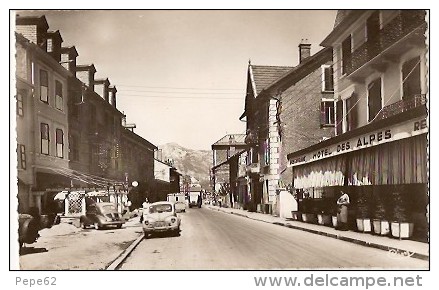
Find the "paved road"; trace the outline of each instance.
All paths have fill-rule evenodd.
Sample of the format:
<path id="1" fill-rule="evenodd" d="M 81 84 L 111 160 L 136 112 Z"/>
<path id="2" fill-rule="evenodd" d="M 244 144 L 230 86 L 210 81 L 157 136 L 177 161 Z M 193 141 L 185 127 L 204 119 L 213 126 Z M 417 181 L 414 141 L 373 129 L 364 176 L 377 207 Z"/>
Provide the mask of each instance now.
<path id="1" fill-rule="evenodd" d="M 402 258 L 392 257 L 382 250 L 370 248 L 331 238 L 296 230 L 219 212 L 204 208 L 195 208 L 181 214 L 182 220 L 182 231 L 180 237 L 172 237 L 164 236 L 143 240 L 131 254 L 122 266 L 120 270 L 137 269 L 157 269 L 161 270 L 182 269 L 194 270 L 201 269 L 209 270 L 236 269 L 340 269 L 428 269 L 428 262 L 412 258 Z"/>

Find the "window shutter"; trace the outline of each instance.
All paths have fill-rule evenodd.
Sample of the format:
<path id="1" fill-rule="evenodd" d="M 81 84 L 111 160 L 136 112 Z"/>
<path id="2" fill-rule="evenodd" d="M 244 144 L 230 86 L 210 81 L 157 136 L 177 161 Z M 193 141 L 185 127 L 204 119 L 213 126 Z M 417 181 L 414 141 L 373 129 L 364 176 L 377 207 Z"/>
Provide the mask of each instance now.
<path id="1" fill-rule="evenodd" d="M 342 100 L 338 100 L 336 103 L 336 134 L 338 135 L 343 133 L 342 130 L 343 112 L 343 102 Z"/>
<path id="2" fill-rule="evenodd" d="M 19 149 L 20 147 L 20 153 L 19 151 L 20 159 L 20 163 L 21 169 L 26 169 L 26 160 L 25 145 L 20 144 Z"/>
<path id="3" fill-rule="evenodd" d="M 346 74 L 350 68 L 351 66 L 351 52 L 352 46 L 351 39 L 351 35 L 349 35 L 342 43 L 342 74 Z"/>
<path id="4" fill-rule="evenodd" d="M 322 101 L 321 103 L 320 110 L 320 124 L 321 126 L 325 125 L 326 121 L 325 123 L 326 116 L 325 111 L 325 102 Z"/>

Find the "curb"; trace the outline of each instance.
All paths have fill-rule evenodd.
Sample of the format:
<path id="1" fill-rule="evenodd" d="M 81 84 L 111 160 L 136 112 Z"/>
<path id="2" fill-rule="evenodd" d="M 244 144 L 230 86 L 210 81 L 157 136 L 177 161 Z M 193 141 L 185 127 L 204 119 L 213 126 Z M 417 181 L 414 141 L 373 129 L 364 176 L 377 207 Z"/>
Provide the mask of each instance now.
<path id="1" fill-rule="evenodd" d="M 126 259 L 137 246 L 144 238 L 144 235 L 142 234 L 121 254 L 107 267 L 106 268 L 105 270 L 117 270 Z"/>
<path id="2" fill-rule="evenodd" d="M 364 246 L 378 249 L 386 251 L 392 253 L 401 253 L 404 255 L 409 255 L 413 258 L 422 260 L 429 261 L 429 255 L 414 252 L 412 253 L 406 250 L 369 242 L 352 238 L 347 237 L 316 230 L 309 229 L 280 222 L 271 222 L 256 218 L 250 217 L 244 214 L 236 213 L 232 211 L 228 212 L 222 210 L 209 207 L 211 210 L 215 210 L 224 213 L 230 214 L 247 218 L 263 222 L 285 227 L 289 228 L 303 231 L 328 237 L 337 239 L 353 243 Z"/>

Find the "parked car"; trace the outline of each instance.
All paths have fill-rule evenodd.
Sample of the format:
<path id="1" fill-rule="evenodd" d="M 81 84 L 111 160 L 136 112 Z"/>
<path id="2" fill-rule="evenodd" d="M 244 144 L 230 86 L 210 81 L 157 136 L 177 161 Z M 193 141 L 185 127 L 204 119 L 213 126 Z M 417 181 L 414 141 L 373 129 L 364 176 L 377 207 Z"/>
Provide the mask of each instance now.
<path id="1" fill-rule="evenodd" d="M 181 212 L 185 212 L 186 210 L 186 203 L 183 201 L 178 201 L 174 203 L 175 206 L 175 210 L 177 213 Z"/>
<path id="2" fill-rule="evenodd" d="M 177 216 L 176 211 L 175 204 L 171 202 L 165 201 L 157 202 L 150 204 L 148 208 L 144 209 L 143 214 L 143 221 L 142 225 L 146 239 L 150 234 L 162 232 L 171 233 L 177 236 L 180 234 L 180 229 L 181 219 Z"/>
<path id="3" fill-rule="evenodd" d="M 101 229 L 105 227 L 112 226 L 119 228 L 121 228 L 125 221 L 121 214 L 119 214 L 116 207 L 113 203 L 107 202 L 99 202 L 101 203 L 96 203 L 88 205 L 86 209 L 86 215 L 82 215 L 80 218 L 80 223 L 82 228 L 86 228 L 91 225 L 93 225 L 95 229 Z"/>
<path id="4" fill-rule="evenodd" d="M 186 210 L 186 202 L 184 193 L 171 193 L 167 195 L 167 201 L 169 202 L 173 202 L 175 205 L 175 209 L 177 213 L 180 212 L 185 212 Z"/>
<path id="5" fill-rule="evenodd" d="M 35 243 L 39 236 L 40 225 L 38 219 L 33 217 L 32 215 L 26 214 L 19 214 L 19 244 L 21 248 L 24 244 L 30 244 Z"/>

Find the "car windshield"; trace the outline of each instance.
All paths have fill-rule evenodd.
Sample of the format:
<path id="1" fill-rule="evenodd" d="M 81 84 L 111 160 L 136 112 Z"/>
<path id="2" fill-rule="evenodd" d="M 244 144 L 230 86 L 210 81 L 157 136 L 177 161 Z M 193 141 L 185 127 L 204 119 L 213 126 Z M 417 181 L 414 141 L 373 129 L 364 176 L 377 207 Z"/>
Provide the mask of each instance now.
<path id="1" fill-rule="evenodd" d="M 172 205 L 168 204 L 160 204 L 158 205 L 153 205 L 149 207 L 149 212 L 151 213 L 172 212 Z"/>
<path id="2" fill-rule="evenodd" d="M 101 206 L 102 211 L 105 212 L 111 212 L 116 211 L 116 207 L 114 205 L 110 204 L 111 205 L 105 205 Z"/>

